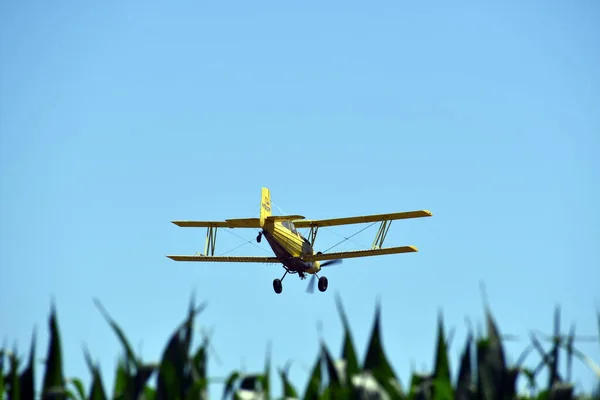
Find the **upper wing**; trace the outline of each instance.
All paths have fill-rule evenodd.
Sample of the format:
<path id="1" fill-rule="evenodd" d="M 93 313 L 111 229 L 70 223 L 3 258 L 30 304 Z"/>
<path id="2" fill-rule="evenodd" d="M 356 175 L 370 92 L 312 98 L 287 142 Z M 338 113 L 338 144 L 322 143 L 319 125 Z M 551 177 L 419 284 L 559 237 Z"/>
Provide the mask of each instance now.
<path id="1" fill-rule="evenodd" d="M 379 249 L 362 250 L 339 252 L 332 253 L 318 254 L 303 257 L 303 260 L 308 262 L 352 258 L 385 255 L 403 253 L 418 252 L 418 249 L 414 246 L 404 246 L 400 247 L 395 247 Z"/>
<path id="2" fill-rule="evenodd" d="M 224 221 L 172 221 L 172 223 L 181 227 L 213 227 L 236 228 L 260 228 L 260 218 L 242 218 L 240 219 L 228 219 Z"/>
<path id="3" fill-rule="evenodd" d="M 295 228 L 320 227 L 342 225 L 364 223 L 391 220 L 427 217 L 432 216 L 431 212 L 427 210 L 418 210 L 416 211 L 402 212 L 386 214 L 379 214 L 362 216 L 317 220 L 304 220 L 294 221 Z"/>
<path id="4" fill-rule="evenodd" d="M 296 224 L 295 220 L 303 220 L 305 217 L 301 215 L 271 215 L 266 218 L 267 221 L 274 221 L 272 222 L 279 221 L 290 221 L 288 220 L 294 221 L 295 226 Z"/>
<path id="5" fill-rule="evenodd" d="M 189 261 L 212 262 L 230 262 L 259 263 L 281 263 L 278 259 L 274 257 L 263 257 L 241 256 L 213 256 L 193 255 L 195 256 L 187 255 L 168 255 L 167 257 L 175 261 Z"/>

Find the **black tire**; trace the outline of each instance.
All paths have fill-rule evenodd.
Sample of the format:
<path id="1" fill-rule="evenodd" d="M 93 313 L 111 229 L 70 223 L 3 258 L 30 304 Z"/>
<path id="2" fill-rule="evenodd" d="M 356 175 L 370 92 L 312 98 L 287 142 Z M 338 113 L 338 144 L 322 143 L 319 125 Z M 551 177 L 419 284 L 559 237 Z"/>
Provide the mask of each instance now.
<path id="1" fill-rule="evenodd" d="M 319 291 L 324 292 L 327 290 L 328 285 L 328 281 L 326 277 L 324 276 L 319 277 L 318 286 Z"/>
<path id="2" fill-rule="evenodd" d="M 275 293 L 280 294 L 282 291 L 282 284 L 281 280 L 277 278 L 273 280 L 273 288 L 275 292 Z"/>

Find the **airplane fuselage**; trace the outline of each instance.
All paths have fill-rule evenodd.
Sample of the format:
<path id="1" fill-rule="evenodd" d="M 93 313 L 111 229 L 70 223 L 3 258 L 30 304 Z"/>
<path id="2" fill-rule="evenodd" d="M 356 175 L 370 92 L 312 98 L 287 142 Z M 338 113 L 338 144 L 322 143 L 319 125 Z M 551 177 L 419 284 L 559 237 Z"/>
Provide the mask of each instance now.
<path id="1" fill-rule="evenodd" d="M 300 273 L 316 274 L 320 269 L 320 265 L 319 261 L 311 262 L 302 261 L 303 256 L 314 254 L 314 250 L 309 241 L 300 234 L 294 226 L 292 221 L 278 221 L 271 224 L 265 225 L 262 230 L 262 234 L 267 240 L 275 255 L 288 270 Z"/>

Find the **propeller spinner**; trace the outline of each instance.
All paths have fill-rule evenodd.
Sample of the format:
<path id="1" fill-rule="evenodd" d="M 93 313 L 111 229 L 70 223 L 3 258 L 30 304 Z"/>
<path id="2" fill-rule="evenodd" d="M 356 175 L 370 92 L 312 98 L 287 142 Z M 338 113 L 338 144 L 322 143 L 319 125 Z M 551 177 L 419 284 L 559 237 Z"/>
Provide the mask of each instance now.
<path id="1" fill-rule="evenodd" d="M 327 289 L 328 281 L 326 277 L 322 276 L 323 277 L 319 277 L 319 281 L 318 285 L 321 292 L 323 292 Z M 320 264 L 321 268 L 323 267 L 330 266 L 343 263 L 343 259 L 335 259 L 333 260 L 329 260 L 324 262 Z M 313 274 L 308 284 L 307 289 L 307 293 L 314 293 L 314 284 L 316 280 L 316 274 Z"/>

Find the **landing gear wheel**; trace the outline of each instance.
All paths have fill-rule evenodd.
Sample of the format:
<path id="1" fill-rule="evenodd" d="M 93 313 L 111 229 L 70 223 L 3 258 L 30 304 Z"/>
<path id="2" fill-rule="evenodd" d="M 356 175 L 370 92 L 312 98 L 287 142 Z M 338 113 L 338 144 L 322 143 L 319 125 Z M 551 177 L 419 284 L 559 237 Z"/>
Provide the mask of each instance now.
<path id="1" fill-rule="evenodd" d="M 319 291 L 324 292 L 327 290 L 328 285 L 328 281 L 326 277 L 325 276 L 321 276 L 318 281 L 318 287 Z"/>
<path id="2" fill-rule="evenodd" d="M 282 291 L 282 283 L 280 279 L 277 278 L 273 280 L 273 286 L 275 293 L 280 294 Z"/>
<path id="3" fill-rule="evenodd" d="M 262 234 L 263 233 L 259 233 L 256 239 L 257 243 L 260 243 L 261 242 Z"/>

